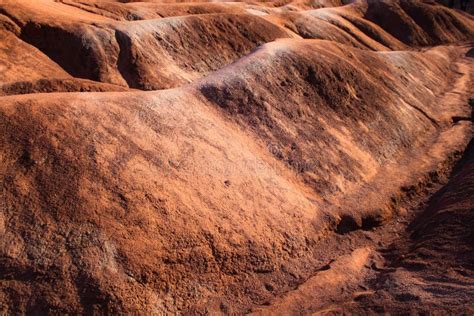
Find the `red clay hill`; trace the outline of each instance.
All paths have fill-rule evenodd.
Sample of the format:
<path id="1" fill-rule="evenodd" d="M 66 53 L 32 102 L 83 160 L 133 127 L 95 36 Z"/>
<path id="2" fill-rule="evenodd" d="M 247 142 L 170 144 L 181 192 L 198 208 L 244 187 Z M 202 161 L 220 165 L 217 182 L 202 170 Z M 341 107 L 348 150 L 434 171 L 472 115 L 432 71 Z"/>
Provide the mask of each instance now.
<path id="1" fill-rule="evenodd" d="M 83 0 L 3 0 L 0 5 L 0 312 L 7 314 L 272 314 L 304 315 L 441 313 L 474 314 L 474 226 L 472 118 L 474 102 L 474 18 L 467 12 L 428 0 L 291 1 L 203 2 Z"/>

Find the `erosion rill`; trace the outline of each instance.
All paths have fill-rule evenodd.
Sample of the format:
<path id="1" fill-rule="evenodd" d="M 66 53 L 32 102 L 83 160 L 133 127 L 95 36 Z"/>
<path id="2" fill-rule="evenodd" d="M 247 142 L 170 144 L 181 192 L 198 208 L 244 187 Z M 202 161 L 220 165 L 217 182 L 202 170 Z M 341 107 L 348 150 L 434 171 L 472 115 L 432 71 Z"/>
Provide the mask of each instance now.
<path id="1" fill-rule="evenodd" d="M 472 125 L 474 98 L 474 22 L 469 5 L 466 12 L 429 0 L 286 1 L 198 2 L 87 0 L 5 0 L 0 2 L 0 306 L 1 314 L 257 314 L 474 314 L 474 203 Z"/>

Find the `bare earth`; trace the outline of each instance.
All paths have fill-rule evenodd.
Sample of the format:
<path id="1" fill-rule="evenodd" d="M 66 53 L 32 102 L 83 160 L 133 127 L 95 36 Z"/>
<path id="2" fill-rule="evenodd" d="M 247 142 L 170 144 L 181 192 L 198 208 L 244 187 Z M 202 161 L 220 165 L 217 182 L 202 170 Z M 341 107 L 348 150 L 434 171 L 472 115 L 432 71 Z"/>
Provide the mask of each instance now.
<path id="1" fill-rule="evenodd" d="M 473 133 L 474 85 L 474 23 L 472 3 L 466 12 L 445 6 L 448 1 L 420 0 L 336 0 L 226 1 L 0 0 L 0 314 L 154 314 L 360 315 L 371 314 L 405 314 L 474 315 L 474 152 Z"/>

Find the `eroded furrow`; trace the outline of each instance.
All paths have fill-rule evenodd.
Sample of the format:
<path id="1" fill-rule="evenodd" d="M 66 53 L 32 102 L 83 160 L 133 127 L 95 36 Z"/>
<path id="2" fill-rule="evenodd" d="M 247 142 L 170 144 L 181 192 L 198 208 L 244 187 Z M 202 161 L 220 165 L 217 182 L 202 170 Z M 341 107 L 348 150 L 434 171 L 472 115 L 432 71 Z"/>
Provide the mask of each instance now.
<path id="1" fill-rule="evenodd" d="M 123 2 L 99 0 L 3 0 L 0 5 L 0 279 L 0 314 L 233 314 L 390 313 L 443 311 L 470 312 L 473 280 L 470 251 L 472 232 L 471 144 L 460 165 L 451 172 L 472 137 L 473 50 L 474 23 L 471 16 L 427 0 L 341 1 L 304 1 L 300 0 L 202 3 Z"/>

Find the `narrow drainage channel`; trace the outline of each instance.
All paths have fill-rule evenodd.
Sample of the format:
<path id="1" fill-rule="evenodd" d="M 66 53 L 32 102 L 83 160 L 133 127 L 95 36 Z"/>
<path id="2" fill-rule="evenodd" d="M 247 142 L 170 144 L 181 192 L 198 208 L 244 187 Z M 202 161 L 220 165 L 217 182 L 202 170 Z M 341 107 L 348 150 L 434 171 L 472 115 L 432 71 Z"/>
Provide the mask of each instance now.
<path id="1" fill-rule="evenodd" d="M 396 266 L 406 259 L 406 254 L 412 244 L 413 226 L 432 204 L 434 199 L 450 184 L 453 177 L 457 174 L 469 155 L 474 162 L 474 143 L 472 140 L 465 152 L 460 160 L 453 159 L 448 162 L 451 168 L 441 168 L 440 172 L 447 172 L 434 177 L 428 177 L 429 181 L 423 185 L 422 194 L 414 196 L 401 206 L 409 210 L 405 215 L 395 218 L 381 226 L 367 224 L 361 226 L 354 222 L 352 218 L 342 218 L 337 229 L 322 242 L 320 251 L 322 257 L 327 258 L 329 252 L 334 256 L 327 259 L 328 263 L 315 270 L 312 275 L 292 290 L 277 297 L 263 306 L 255 306 L 252 313 L 261 315 L 284 311 L 290 313 L 307 314 L 319 311 L 323 313 L 356 313 L 371 310 L 377 313 L 394 310 L 392 306 L 411 304 L 422 299 L 409 291 L 403 293 L 403 282 L 415 282 L 411 279 L 403 280 L 403 276 L 398 280 L 398 273 L 406 273 Z M 361 269 L 357 270 L 351 269 L 354 254 L 364 249 L 370 249 L 370 254 Z M 426 264 L 413 260 L 405 262 L 409 270 L 417 271 L 426 268 Z M 391 281 L 397 290 L 391 292 Z M 385 302 L 386 296 L 391 301 Z M 383 306 L 387 303 L 388 307 Z"/>

